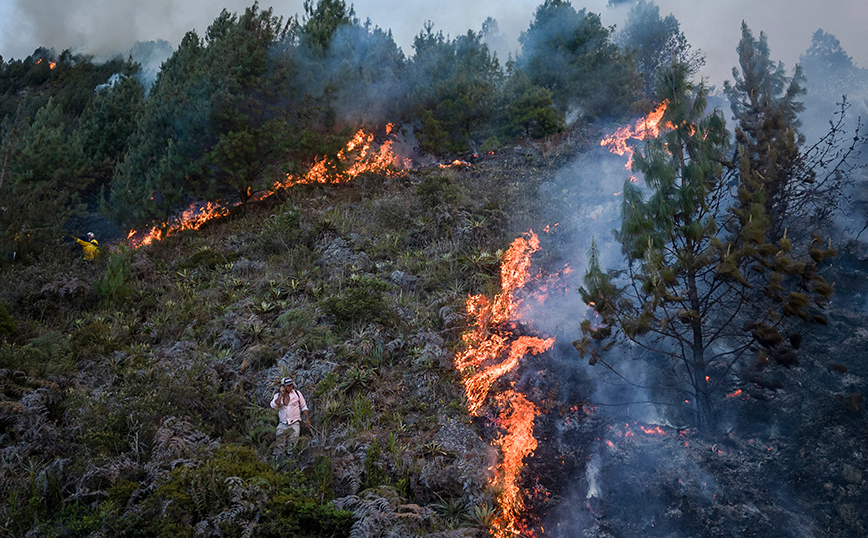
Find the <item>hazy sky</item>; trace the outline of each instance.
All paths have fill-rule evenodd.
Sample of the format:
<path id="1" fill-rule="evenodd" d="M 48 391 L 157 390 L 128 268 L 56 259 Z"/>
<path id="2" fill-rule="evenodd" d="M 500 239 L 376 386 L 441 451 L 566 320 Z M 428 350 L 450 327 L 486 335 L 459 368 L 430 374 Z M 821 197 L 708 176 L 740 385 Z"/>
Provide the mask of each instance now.
<path id="1" fill-rule="evenodd" d="M 175 46 L 186 31 L 194 29 L 201 35 L 223 7 L 236 12 L 242 11 L 253 0 L 0 0 L 0 53 L 6 60 L 25 57 L 39 46 L 53 47 L 59 52 L 66 49 L 94 54 L 128 52 L 136 40 L 166 39 Z M 820 28 L 835 35 L 860 67 L 868 67 L 868 33 L 864 30 L 868 15 L 868 0 L 837 0 L 830 2 L 815 0 L 658 0 L 662 16 L 672 12 L 680 22 L 689 41 L 708 55 L 708 65 L 704 73 L 716 84 L 729 77 L 731 68 L 736 64 L 735 47 L 739 38 L 741 21 L 745 19 L 756 35 L 762 30 L 768 35 L 773 58 L 782 60 L 790 69 L 809 45 L 813 32 Z M 440 30 L 453 37 L 470 29 L 478 31 L 487 16 L 493 17 L 514 48 L 518 35 L 526 29 L 540 0 L 357 0 L 352 3 L 360 20 L 370 18 L 374 25 L 392 30 L 397 43 L 408 56 L 412 55 L 412 39 L 429 19 Z M 621 24 L 628 8 L 606 8 L 607 0 L 573 0 L 573 6 L 600 13 L 605 24 Z M 289 16 L 302 12 L 302 0 L 260 1 L 260 7 L 273 6 L 277 15 Z"/>

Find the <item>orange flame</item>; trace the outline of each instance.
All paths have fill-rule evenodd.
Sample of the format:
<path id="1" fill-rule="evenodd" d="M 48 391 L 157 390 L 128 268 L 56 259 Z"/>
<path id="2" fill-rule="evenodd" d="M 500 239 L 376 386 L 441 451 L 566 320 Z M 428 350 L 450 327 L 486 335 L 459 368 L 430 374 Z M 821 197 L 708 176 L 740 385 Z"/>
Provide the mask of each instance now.
<path id="1" fill-rule="evenodd" d="M 500 473 L 493 483 L 503 489 L 499 501 L 501 511 L 495 523 L 496 531 L 494 536 L 515 536 L 521 533 L 518 524 L 518 520 L 524 508 L 519 489 L 518 481 L 524 457 L 533 453 L 537 446 L 537 442 L 533 435 L 534 418 L 540 413 L 535 405 L 522 394 L 509 390 L 496 396 L 495 399 L 503 410 L 498 422 L 499 426 L 505 428 L 507 433 L 496 440 L 495 444 L 501 447 L 503 454 L 503 462 L 499 467 Z"/>
<path id="2" fill-rule="evenodd" d="M 451 162 L 452 163 L 444 164 L 437 165 L 441 168 L 447 168 L 463 166 L 472 166 L 469 162 L 457 159 L 456 159 Z"/>
<path id="3" fill-rule="evenodd" d="M 348 143 L 337 153 L 336 158 L 339 167 L 347 167 L 342 173 L 329 170 L 328 160 L 324 157 L 316 161 L 310 169 L 304 176 L 296 177 L 288 174 L 285 182 L 278 182 L 273 186 L 273 190 L 290 187 L 294 185 L 320 183 L 339 183 L 348 181 L 364 173 L 382 173 L 389 174 L 395 169 L 403 169 L 408 167 L 408 162 L 397 159 L 392 150 L 393 140 L 387 140 L 381 144 L 376 152 L 369 152 L 374 138 L 373 134 L 366 134 L 361 128 Z M 391 134 L 393 127 L 391 123 L 386 125 L 386 135 Z M 357 151 L 357 156 L 351 161 L 351 154 Z"/>
<path id="4" fill-rule="evenodd" d="M 664 100 L 658 107 L 644 118 L 639 119 L 634 126 L 625 126 L 618 129 L 611 135 L 602 139 L 600 143 L 601 146 L 610 146 L 610 152 L 620 155 L 628 155 L 628 160 L 625 167 L 628 171 L 632 169 L 634 150 L 627 144 L 629 139 L 640 140 L 659 137 L 661 128 L 670 129 L 675 127 L 667 121 L 661 125 L 661 121 L 668 105 L 668 100 Z"/>
<path id="5" fill-rule="evenodd" d="M 530 231 L 524 237 L 516 238 L 504 255 L 501 270 L 501 293 L 492 301 L 483 295 L 469 296 L 466 305 L 468 315 L 473 321 L 472 330 L 464 334 L 465 350 L 454 357 L 454 365 L 462 375 L 469 412 L 475 415 L 479 413 L 491 387 L 498 378 L 514 370 L 522 358 L 529 353 L 537 354 L 551 348 L 555 338 L 545 339 L 528 336 L 513 337 L 511 332 L 502 326 L 513 319 L 521 302 L 514 294 L 530 280 L 530 256 L 540 248 L 538 236 Z M 538 408 L 523 395 L 511 389 L 495 396 L 495 402 L 501 411 L 497 424 L 507 432 L 495 441 L 503 453 L 503 460 L 493 481 L 502 492 L 497 501 L 502 511 L 495 525 L 495 536 L 503 538 L 520 534 L 518 519 L 523 509 L 518 483 L 524 457 L 532 453 L 538 444 L 533 437 L 534 418 L 539 414 Z"/>
<path id="6" fill-rule="evenodd" d="M 270 196 L 280 189 L 284 189 L 299 184 L 324 183 L 339 183 L 347 181 L 367 172 L 388 174 L 407 167 L 407 163 L 396 158 L 392 151 L 393 140 L 389 139 L 382 143 L 376 151 L 370 151 L 374 136 L 360 129 L 355 135 L 336 156 L 340 167 L 346 167 L 342 173 L 329 171 L 326 158 L 316 160 L 306 175 L 297 178 L 288 174 L 287 180 L 275 183 L 272 188 L 258 193 L 249 193 L 251 201 L 260 201 Z M 238 205 L 240 202 L 221 204 L 217 202 L 209 202 L 203 205 L 198 202 L 194 202 L 178 216 L 161 225 L 140 230 L 132 229 L 128 234 L 128 240 L 134 249 L 168 237 L 184 230 L 198 229 L 209 220 L 227 215 L 231 207 Z M 386 134 L 391 135 L 393 124 L 387 124 Z"/>
<path id="7" fill-rule="evenodd" d="M 184 211 L 165 225 L 142 230 L 131 230 L 127 237 L 134 249 L 165 238 L 185 230 L 193 230 L 198 229 L 209 220 L 229 214 L 229 207 L 210 202 L 203 205 L 195 201 Z"/>

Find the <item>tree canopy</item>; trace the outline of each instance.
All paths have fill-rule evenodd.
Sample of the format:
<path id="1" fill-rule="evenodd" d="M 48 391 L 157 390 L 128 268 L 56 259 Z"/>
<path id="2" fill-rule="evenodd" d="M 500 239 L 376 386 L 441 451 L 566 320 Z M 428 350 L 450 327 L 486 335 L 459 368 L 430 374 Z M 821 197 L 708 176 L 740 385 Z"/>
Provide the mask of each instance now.
<path id="1" fill-rule="evenodd" d="M 616 35 L 616 40 L 627 48 L 643 80 L 642 91 L 649 98 L 655 98 L 654 93 L 656 89 L 658 73 L 674 62 L 679 62 L 688 67 L 692 76 L 706 63 L 704 57 L 700 51 L 694 51 L 681 30 L 679 21 L 671 14 L 661 18 L 659 7 L 652 1 L 640 0 L 631 9 L 623 28 Z"/>
<path id="2" fill-rule="evenodd" d="M 530 27 L 520 35 L 521 52 L 518 59 L 519 67 L 527 73 L 533 83 L 551 91 L 556 105 L 563 113 L 574 108 L 587 118 L 616 117 L 625 113 L 639 96 L 641 81 L 632 58 L 625 55 L 611 39 L 613 28 L 603 27 L 600 16 L 583 9 L 577 12 L 567 0 L 547 0 L 536 9 Z"/>
<path id="3" fill-rule="evenodd" d="M 272 184 L 281 162 L 305 155 L 306 133 L 313 125 L 315 109 L 297 101 L 292 89 L 291 66 L 282 56 L 273 54 L 273 48 L 282 35 L 283 23 L 270 10 L 260 11 L 255 4 L 239 17 L 224 10 L 209 28 L 203 39 L 193 32 L 187 34 L 177 50 L 164 64 L 149 94 L 136 132 L 131 139 L 130 151 L 115 173 L 105 208 L 119 222 L 129 226 L 166 218 L 189 198 L 219 198 L 236 196 L 244 201 L 254 192 Z"/>

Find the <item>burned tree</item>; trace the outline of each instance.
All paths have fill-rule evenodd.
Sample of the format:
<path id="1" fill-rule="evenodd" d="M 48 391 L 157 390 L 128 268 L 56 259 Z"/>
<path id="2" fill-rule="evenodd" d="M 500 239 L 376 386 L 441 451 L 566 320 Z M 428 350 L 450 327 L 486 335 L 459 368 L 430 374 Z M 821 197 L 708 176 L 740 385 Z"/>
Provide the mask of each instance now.
<path id="1" fill-rule="evenodd" d="M 583 337 L 573 343 L 583 357 L 617 370 L 617 365 L 602 353 L 622 343 L 620 349 L 658 364 L 682 394 L 668 403 L 686 402 L 694 413 L 696 425 L 705 432 L 715 431 L 715 399 L 753 357 L 759 367 L 774 361 L 786 367 L 798 363 L 789 336 L 793 320 L 824 322 L 819 310 L 833 291 L 818 273 L 818 264 L 835 253 L 816 239 L 806 252 L 795 252 L 786 236 L 774 242 L 769 240 L 771 224 L 761 178 L 746 157 L 741 160 L 738 171 L 744 179 L 732 195 L 730 177 L 736 172 L 725 165 L 729 139 L 721 111 L 706 115 L 706 88 L 689 83 L 686 67 L 676 65 L 661 78 L 660 92 L 670 103 L 662 120 L 669 130 L 637 152 L 634 167 L 643 173 L 647 188 L 625 184 L 621 229 L 616 234 L 626 260 L 626 270 L 620 273 L 604 272 L 593 247 L 581 297 L 599 312 L 601 324 L 595 327 L 587 320 L 582 326 Z"/>

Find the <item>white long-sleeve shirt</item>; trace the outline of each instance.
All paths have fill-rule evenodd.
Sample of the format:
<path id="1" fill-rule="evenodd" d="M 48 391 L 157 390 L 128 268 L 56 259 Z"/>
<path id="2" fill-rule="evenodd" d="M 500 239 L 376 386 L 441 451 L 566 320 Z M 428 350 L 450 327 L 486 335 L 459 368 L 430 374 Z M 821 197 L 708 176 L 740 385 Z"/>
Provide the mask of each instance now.
<path id="1" fill-rule="evenodd" d="M 289 403 L 286 405 L 279 405 L 278 400 L 282 394 L 279 392 L 275 393 L 270 404 L 271 408 L 278 409 L 279 421 L 286 424 L 292 424 L 301 420 L 301 411 L 309 411 L 305 401 L 301 393 L 297 390 L 292 390 L 289 394 Z"/>

